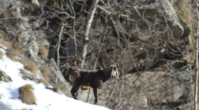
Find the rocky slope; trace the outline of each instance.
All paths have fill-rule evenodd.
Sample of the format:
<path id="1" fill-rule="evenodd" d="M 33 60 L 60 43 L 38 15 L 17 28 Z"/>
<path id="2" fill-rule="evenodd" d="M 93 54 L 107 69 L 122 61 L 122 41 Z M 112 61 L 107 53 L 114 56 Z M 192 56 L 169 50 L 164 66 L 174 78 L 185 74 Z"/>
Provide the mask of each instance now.
<path id="1" fill-rule="evenodd" d="M 196 21 L 192 15 L 193 11 L 189 11 L 189 7 L 194 8 L 193 4 L 187 0 L 180 1 L 164 0 L 142 0 L 144 1 L 135 0 L 131 1 L 127 0 L 109 1 L 101 0 L 98 4 L 89 34 L 88 52 L 86 58 L 85 68 L 94 69 L 94 64 L 97 57 L 97 68 L 102 69 L 116 62 L 122 63 L 119 69 L 121 74 L 119 79 L 112 79 L 105 84 L 103 88 L 99 91 L 99 104 L 114 109 L 134 110 L 147 109 L 176 109 L 181 110 L 188 109 L 192 109 L 193 103 L 193 74 L 194 52 L 193 48 L 194 42 L 193 37 L 194 33 L 193 31 Z M 67 80 L 67 73 L 67 69 L 72 66 L 80 67 L 82 50 L 82 43 L 86 25 L 86 20 L 90 7 L 92 4 L 92 0 L 79 1 L 71 0 L 62 0 L 58 1 L 54 0 L 49 1 L 33 0 L 0 0 L 0 48 L 6 47 L 7 55 L 15 61 L 21 62 L 29 72 L 21 70 L 24 79 L 30 79 L 36 82 L 42 81 L 55 87 L 59 87 L 63 92 L 70 93 L 71 86 Z M 87 102 L 88 90 L 84 91 L 79 91 L 79 99 Z M 89 102 L 92 103 L 94 98 L 91 92 Z M 6 81 L 10 79 L 6 76 L 2 81 Z"/>

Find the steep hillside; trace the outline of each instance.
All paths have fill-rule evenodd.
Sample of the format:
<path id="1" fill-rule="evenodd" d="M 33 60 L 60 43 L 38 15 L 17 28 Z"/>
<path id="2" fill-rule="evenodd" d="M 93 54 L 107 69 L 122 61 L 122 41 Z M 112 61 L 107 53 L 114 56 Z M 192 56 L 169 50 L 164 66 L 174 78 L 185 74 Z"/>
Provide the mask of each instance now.
<path id="1" fill-rule="evenodd" d="M 91 69 L 103 69 L 115 63 L 120 64 L 119 69 L 120 74 L 118 79 L 112 78 L 103 85 L 102 89 L 98 90 L 99 105 L 112 109 L 129 110 L 154 110 L 158 109 L 167 110 L 175 110 L 193 109 L 193 86 L 195 63 L 195 40 L 197 35 L 195 34 L 197 21 L 196 16 L 197 9 L 195 1 L 185 0 L 0 0 L 0 98 L 0 109 L 31 109 L 50 109 L 54 110 L 62 107 L 66 109 L 71 108 L 77 109 L 81 108 L 98 109 L 105 109 L 107 108 L 86 104 L 82 102 L 71 99 L 71 85 L 68 80 L 68 68 L 73 67 Z M 92 90 L 78 90 L 78 100 L 93 104 L 94 98 Z"/>
<path id="2" fill-rule="evenodd" d="M 0 80 L 1 78 L 0 87 L 0 109 L 3 110 L 17 110 L 21 109 L 48 110 L 57 110 L 57 109 L 61 110 L 66 109 L 77 110 L 81 109 L 96 110 L 108 110 L 107 108 L 89 104 L 83 103 L 85 102 L 78 101 L 69 97 L 64 94 L 61 90 L 55 91 L 51 85 L 47 86 L 45 83 L 41 82 L 37 83 L 33 81 L 28 79 L 24 80 L 20 70 L 23 70 L 28 72 L 27 70 L 24 70 L 24 66 L 23 64 L 19 62 L 13 61 L 8 57 L 7 56 L 5 50 L 1 49 L 0 50 L 1 55 L 0 64 Z M 31 74 L 35 74 L 30 72 L 28 73 Z"/>

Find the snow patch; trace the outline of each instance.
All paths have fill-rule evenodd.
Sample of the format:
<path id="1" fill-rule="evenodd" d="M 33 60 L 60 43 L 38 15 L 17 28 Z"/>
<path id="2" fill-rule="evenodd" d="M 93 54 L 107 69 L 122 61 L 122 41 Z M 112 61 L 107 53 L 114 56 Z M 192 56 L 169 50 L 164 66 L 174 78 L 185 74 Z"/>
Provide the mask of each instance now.
<path id="1" fill-rule="evenodd" d="M 22 74 L 21 74 L 19 69 L 23 69 L 24 67 L 21 63 L 12 61 L 12 60 L 7 57 L 5 53 L 6 53 L 4 49 L 0 49 L 4 54 L 3 59 L 0 59 L 0 70 L 5 72 L 6 74 L 10 76 L 13 81 L 11 82 L 5 82 L 1 81 L 0 84 L 0 98 L 1 96 L 0 103 L 0 110 L 7 110 L 11 109 L 15 110 L 22 109 L 44 110 L 71 110 L 78 110 L 82 109 L 91 110 L 107 110 L 109 109 L 102 106 L 100 106 L 94 105 L 82 102 L 83 101 L 76 100 L 72 98 L 70 98 L 61 93 L 57 93 L 51 90 L 47 89 L 46 88 L 44 84 L 37 84 L 34 82 L 30 80 L 26 80 L 22 79 Z M 33 92 L 36 98 L 36 105 L 28 105 L 24 103 L 18 98 L 19 96 L 19 88 L 27 84 L 28 84 L 32 85 L 34 89 Z"/>

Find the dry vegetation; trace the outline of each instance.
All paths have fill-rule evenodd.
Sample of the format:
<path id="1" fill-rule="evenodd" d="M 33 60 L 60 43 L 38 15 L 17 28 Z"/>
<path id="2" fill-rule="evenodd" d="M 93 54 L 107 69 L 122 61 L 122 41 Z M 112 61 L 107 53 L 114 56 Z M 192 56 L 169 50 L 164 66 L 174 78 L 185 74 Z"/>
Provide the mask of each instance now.
<path id="1" fill-rule="evenodd" d="M 40 70 L 43 76 L 46 81 L 49 81 L 49 77 L 50 71 L 47 69 L 49 68 L 41 67 Z"/>
<path id="2" fill-rule="evenodd" d="M 19 43 L 15 42 L 12 43 L 13 51 L 20 53 L 22 53 L 22 49 Z"/>
<path id="3" fill-rule="evenodd" d="M 26 62 L 23 63 L 25 68 L 26 69 L 35 74 L 37 74 L 38 69 L 39 69 L 37 64 L 33 62 L 29 61 L 29 62 L 26 63 Z"/>
<path id="4" fill-rule="evenodd" d="M 48 54 L 48 48 L 45 46 L 41 46 L 39 47 L 40 49 L 40 53 L 44 54 L 47 58 Z"/>
<path id="5" fill-rule="evenodd" d="M 7 40 L 5 40 L 7 36 L 5 35 L 0 34 L 0 44 L 7 48 L 9 52 L 6 53 L 6 54 L 11 60 L 16 61 L 16 57 L 13 57 L 17 54 L 15 53 L 22 54 L 22 49 L 18 43 L 14 42 L 12 43 L 11 41 Z"/>
<path id="6" fill-rule="evenodd" d="M 53 86 L 53 91 L 56 92 L 60 91 L 61 90 L 60 87 L 56 86 Z"/>
<path id="7" fill-rule="evenodd" d="M 28 104 L 36 104 L 36 99 L 34 94 L 32 90 L 34 90 L 34 89 L 31 85 L 27 84 L 26 85 L 19 88 L 19 100 L 20 98 L 22 102 Z"/>
<path id="8" fill-rule="evenodd" d="M 70 92 L 68 91 L 60 91 L 63 93 L 68 97 L 71 97 L 72 99 L 72 96 Z"/>
<path id="9" fill-rule="evenodd" d="M 11 11 L 5 10 L 3 10 L 2 13 L 4 18 L 12 17 L 12 15 Z"/>
<path id="10" fill-rule="evenodd" d="M 8 49 L 15 52 L 22 53 L 22 49 L 19 43 L 15 42 L 12 42 L 10 41 L 9 37 L 10 39 L 10 37 L 6 35 L 0 34 L 0 44 L 4 46 Z M 5 39 L 9 39 L 9 40 L 7 40 Z"/>
<path id="11" fill-rule="evenodd" d="M 7 48 L 8 49 L 12 48 L 11 47 L 11 43 L 7 41 L 3 40 L 5 39 L 1 37 L 5 37 L 5 35 L 0 34 L 0 44 Z"/>
<path id="12" fill-rule="evenodd" d="M 7 57 L 11 59 L 12 61 L 16 61 L 16 57 L 14 57 L 11 53 L 7 52 L 6 53 Z"/>
<path id="13" fill-rule="evenodd" d="M 100 1 L 99 6 L 96 12 L 95 17 L 96 21 L 93 21 L 93 27 L 90 37 L 96 38 L 95 31 L 96 33 L 102 35 L 98 37 L 102 37 L 104 35 L 106 39 L 117 38 L 119 43 L 115 43 L 114 47 L 110 48 L 104 44 L 109 44 L 101 39 L 94 41 L 97 42 L 103 42 L 103 49 L 102 47 L 103 52 L 98 51 L 100 56 L 96 55 L 98 49 L 93 49 L 94 52 L 88 53 L 87 57 L 88 61 L 87 60 L 87 65 L 92 68 L 95 57 L 99 57 L 98 61 L 98 66 L 102 67 L 102 65 L 106 66 L 113 62 L 122 60 L 123 66 L 126 74 L 129 71 L 134 63 L 134 59 L 137 61 L 136 64 L 146 61 L 146 68 L 154 63 L 149 61 L 157 60 L 153 57 L 156 54 L 147 54 L 151 52 L 150 50 L 158 50 L 153 53 L 159 53 L 159 51 L 155 45 L 150 45 L 155 42 L 148 41 L 152 43 L 150 44 L 144 43 L 140 40 L 136 40 L 139 38 L 136 34 L 130 32 L 139 31 L 139 29 L 135 30 L 130 29 L 125 27 L 126 26 L 133 27 L 135 24 L 131 20 L 135 15 L 128 13 L 127 15 L 126 12 L 131 12 L 130 8 L 124 6 L 130 4 L 125 1 L 124 3 L 119 3 L 119 1 L 108 0 Z M 44 8 L 43 10 L 47 17 L 44 19 L 48 19 L 46 20 L 51 22 L 49 28 L 54 26 L 51 25 L 66 24 L 70 20 L 70 21 L 74 20 L 74 24 L 71 22 L 68 27 L 64 29 L 65 37 L 63 37 L 63 41 L 74 36 L 81 37 L 84 33 L 83 27 L 84 29 L 85 25 L 85 16 L 90 6 L 90 1 L 86 1 L 85 3 L 79 4 L 75 7 L 71 8 L 64 9 L 65 4 L 61 1 L 57 1 L 51 0 L 49 4 L 43 4 L 41 5 L 50 7 L 55 10 L 45 10 L 49 8 Z M 44 78 L 44 79 L 39 80 L 39 83 L 43 83 L 47 86 L 49 86 L 49 76 L 50 72 L 47 68 L 43 67 L 39 67 L 35 62 L 29 61 L 24 61 L 24 59 L 17 59 L 12 55 L 16 55 L 16 52 L 23 53 L 20 44 L 24 41 L 24 37 L 18 33 L 18 39 L 20 43 L 12 43 L 9 41 L 11 37 L 0 33 L 0 44 L 11 50 L 14 54 L 10 53 L 6 53 L 8 57 L 14 61 L 18 61 L 22 63 L 26 69 L 35 74 L 40 70 Z M 175 9 L 178 16 L 183 21 L 188 24 L 188 27 L 192 29 L 196 23 L 196 20 L 194 19 L 193 8 L 190 8 L 191 5 L 190 0 L 170 0 Z M 19 92 L 21 101 L 28 104 L 36 104 L 35 96 L 32 91 L 33 87 L 30 85 L 26 85 L 21 87 Z M 39 50 L 41 54 L 47 57 L 49 52 L 47 46 L 39 46 Z M 58 86 L 54 86 L 52 90 L 56 92 L 60 91 L 66 95 L 66 96 L 71 97 L 71 93 L 67 91 L 61 91 Z M 74 57 L 68 56 L 61 56 L 72 62 L 75 62 L 72 59 L 79 61 L 79 56 L 74 55 Z M 2 11 L 3 17 L 12 17 L 12 13 L 8 11 Z M 195 53 L 193 54 L 191 53 L 186 60 L 193 63 Z M 141 46 L 147 52 L 140 55 L 137 45 L 140 49 Z M 65 17 L 64 15 L 57 13 L 59 11 L 62 13 L 69 13 L 74 12 L 69 16 Z M 165 49 L 164 46 L 168 44 L 166 43 L 157 42 L 160 44 L 160 48 Z M 159 31 L 156 32 L 153 30 L 150 31 L 155 32 L 149 36 L 154 36 L 158 35 Z M 123 48 L 120 49 L 125 52 L 119 50 L 118 54 L 117 51 L 118 46 Z M 0 50 L 0 59 L 2 59 L 3 54 Z M 67 60 L 62 60 L 59 65 L 63 64 Z M 127 44 L 130 47 L 125 47 L 125 45 L 120 45 L 123 43 Z M 81 11 L 76 10 L 77 7 L 81 7 Z M 139 69 L 135 65 L 136 71 L 139 71 Z M 104 24 L 108 24 L 107 29 L 106 29 Z M 108 21 L 108 18 L 110 23 L 104 22 L 100 21 Z M 110 55 L 117 56 L 113 58 L 108 55 Z M 107 17 L 111 11 L 110 17 L 111 18 Z M 147 33 L 142 35 L 147 37 Z M 69 63 L 72 67 L 74 63 Z M 57 22 L 51 21 L 52 18 Z M 110 33 L 105 34 L 106 30 Z M 115 12 L 119 13 L 118 15 L 113 13 Z M 98 32 L 97 29 L 102 30 L 102 31 Z M 79 19 L 71 19 L 74 17 Z M 98 23 L 102 25 L 94 25 Z M 122 39 L 127 39 L 128 37 L 129 41 Z M 194 42 L 194 38 L 190 40 Z M 145 71 L 145 67 L 143 67 L 143 71 Z M 150 22 L 151 25 L 155 22 Z M 150 26 L 149 31 L 152 27 L 154 26 Z M 55 38 L 57 42 L 57 35 Z M 154 47 L 152 49 L 147 47 Z M 62 20 L 59 18 L 65 18 Z M 58 17 L 60 20 L 56 20 Z M 61 30 L 58 27 L 57 30 Z M 114 29 L 108 29 L 112 27 Z M 159 41 L 163 41 L 161 38 Z M 122 53 L 120 57 L 120 55 L 120 51 Z M 122 59 L 123 56 L 126 59 Z M 114 99 L 109 98 L 113 101 Z M 143 16 L 144 20 L 146 18 Z M 73 27 L 78 27 L 77 29 Z M 147 57 L 151 55 L 152 57 Z M 163 57 L 159 59 L 164 59 Z M 76 62 L 74 64 L 76 67 Z M 144 54 L 146 54 L 146 58 Z M 110 4 L 112 5 L 105 5 Z M 125 51 L 127 50 L 130 52 Z M 134 89 L 137 90 L 137 88 Z"/>
<path id="14" fill-rule="evenodd" d="M 47 86 L 51 85 L 49 83 L 49 82 L 44 79 L 40 79 L 38 83 L 43 83 Z"/>
<path id="15" fill-rule="evenodd" d="M 182 20 L 190 25 L 190 26 L 188 27 L 192 27 L 191 24 L 192 25 L 197 21 L 195 21 L 193 12 L 194 10 L 190 7 L 192 7 L 191 2 L 190 0 L 174 0 L 176 1 L 172 1 L 172 3 L 177 13 L 177 14 L 181 19 L 182 17 Z"/>
<path id="16" fill-rule="evenodd" d="M 4 53 L 1 51 L 0 52 L 0 59 L 4 59 L 3 58 Z"/>

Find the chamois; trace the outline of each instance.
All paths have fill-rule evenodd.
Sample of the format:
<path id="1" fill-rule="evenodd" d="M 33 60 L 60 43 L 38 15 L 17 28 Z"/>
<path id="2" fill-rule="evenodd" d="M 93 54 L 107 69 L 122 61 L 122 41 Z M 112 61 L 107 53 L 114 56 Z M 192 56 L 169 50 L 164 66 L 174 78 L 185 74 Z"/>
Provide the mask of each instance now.
<path id="1" fill-rule="evenodd" d="M 111 66 L 103 70 L 92 70 L 76 68 L 69 68 L 68 72 L 69 74 L 69 81 L 71 82 L 72 86 L 71 93 L 74 99 L 77 99 L 75 94 L 79 88 L 80 86 L 83 89 L 93 88 L 93 92 L 95 97 L 95 102 L 93 103 L 97 104 L 98 103 L 97 92 L 98 87 L 99 89 L 102 88 L 103 83 L 104 83 L 112 76 L 118 77 L 119 76 L 118 71 L 118 66 L 116 63 L 115 65 L 111 65 Z"/>

